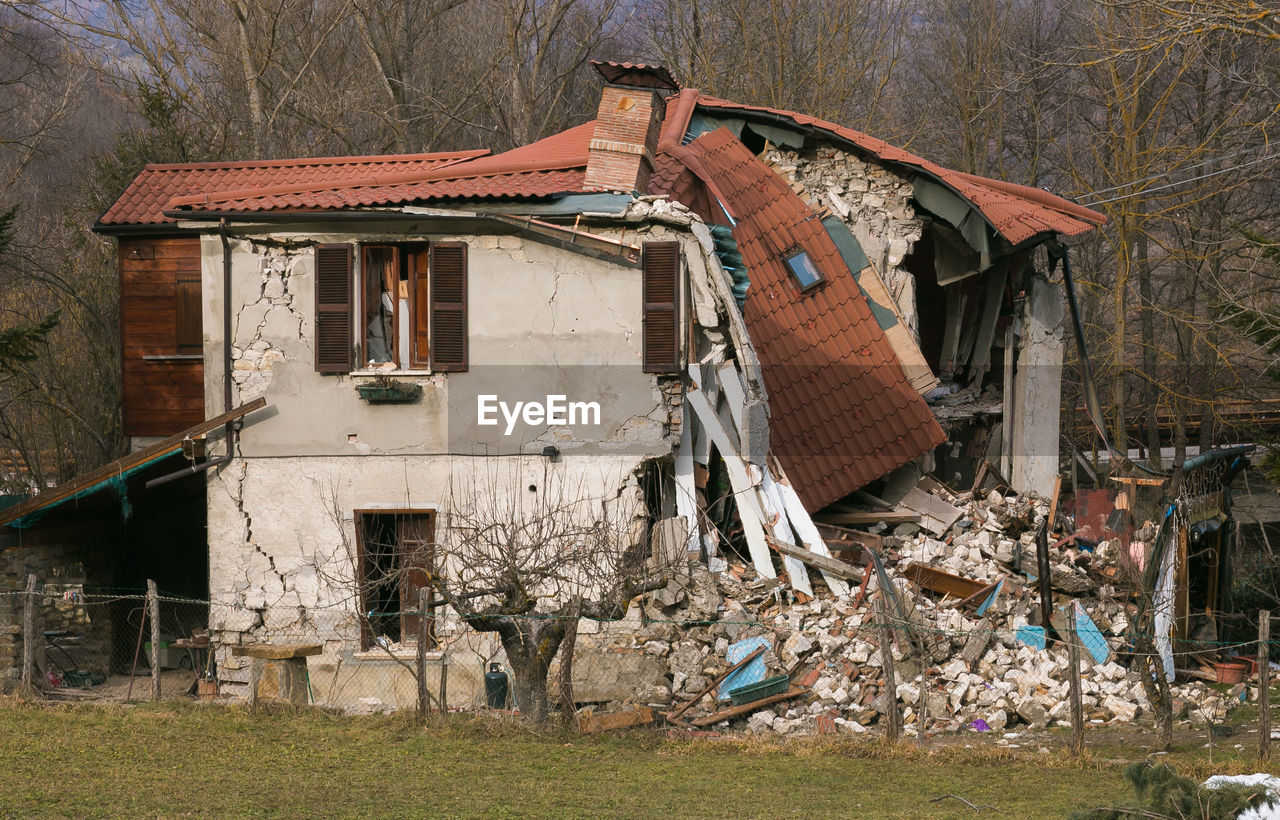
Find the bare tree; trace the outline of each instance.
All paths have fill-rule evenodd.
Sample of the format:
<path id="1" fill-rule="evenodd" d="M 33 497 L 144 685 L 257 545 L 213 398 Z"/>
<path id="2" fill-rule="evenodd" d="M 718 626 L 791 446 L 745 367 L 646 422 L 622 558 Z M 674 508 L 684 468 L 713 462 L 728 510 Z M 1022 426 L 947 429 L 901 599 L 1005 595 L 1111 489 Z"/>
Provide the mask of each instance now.
<path id="1" fill-rule="evenodd" d="M 435 584 L 443 599 L 468 627 L 499 635 L 513 673 L 514 692 L 522 714 L 534 724 L 548 720 L 547 675 L 568 630 L 580 618 L 604 620 L 621 618 L 634 598 L 667 583 L 669 570 L 680 557 L 651 555 L 649 531 L 651 523 L 637 476 L 583 476 L 576 480 L 565 479 L 557 465 L 544 464 L 542 478 L 524 490 L 519 467 L 487 467 L 477 480 L 455 480 L 442 526 L 437 531 Z"/>
<path id="2" fill-rule="evenodd" d="M 692 0 L 688 2 L 663 1 L 649 4 L 642 13 L 641 39 L 644 50 L 666 65 L 683 82 L 719 96 L 757 104 L 792 109 L 892 136 L 897 72 L 907 55 L 911 9 L 907 0 L 860 0 L 843 4 L 811 0 Z"/>

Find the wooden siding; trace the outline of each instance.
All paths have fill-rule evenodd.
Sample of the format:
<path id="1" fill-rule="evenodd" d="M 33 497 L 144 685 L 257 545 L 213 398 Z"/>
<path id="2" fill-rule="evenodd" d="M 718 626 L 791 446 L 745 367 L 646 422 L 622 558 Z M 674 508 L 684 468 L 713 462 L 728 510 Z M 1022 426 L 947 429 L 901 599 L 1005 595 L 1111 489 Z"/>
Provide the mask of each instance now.
<path id="1" fill-rule="evenodd" d="M 200 242 L 198 237 L 171 238 L 122 238 L 119 243 L 123 431 L 127 436 L 167 436 L 204 421 L 205 413 L 202 359 L 159 360 L 146 358 L 196 352 L 190 349 L 179 350 L 180 280 L 198 282 L 200 275 Z M 186 309 L 199 308 L 201 301 L 187 296 Z"/>

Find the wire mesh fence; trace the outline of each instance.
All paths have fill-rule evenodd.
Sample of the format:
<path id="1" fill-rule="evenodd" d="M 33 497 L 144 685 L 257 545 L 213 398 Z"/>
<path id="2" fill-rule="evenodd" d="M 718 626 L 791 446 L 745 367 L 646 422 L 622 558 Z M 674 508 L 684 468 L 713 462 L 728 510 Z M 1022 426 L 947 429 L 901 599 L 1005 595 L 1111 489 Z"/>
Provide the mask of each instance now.
<path id="1" fill-rule="evenodd" d="M 1091 727 L 1123 723 L 1159 736 L 1163 717 L 1214 742 L 1228 725 L 1241 737 L 1257 731 L 1260 753 L 1267 754 L 1270 729 L 1266 709 L 1242 724 L 1232 717 L 1236 708 L 1264 700 L 1276 647 L 1266 628 L 1242 639 L 1243 621 L 1231 640 L 1208 641 L 1229 657 L 1215 675 L 1181 676 L 1167 691 L 1156 685 L 1157 653 L 1136 651 L 1135 632 L 1102 642 L 1068 628 L 1063 635 L 970 623 L 940 611 L 936 620 L 869 600 L 815 600 L 776 610 L 772 618 L 752 617 L 732 606 L 705 618 L 651 617 L 641 609 L 618 621 L 590 621 L 551 614 L 507 618 L 513 633 L 551 658 L 543 670 L 535 657 L 509 657 L 498 634 L 476 631 L 438 611 L 423 619 L 417 610 L 358 613 L 350 607 L 262 610 L 141 590 L 109 590 L 39 584 L 0 595 L 8 678 L 50 697 L 115 701 L 180 698 L 242 702 L 279 701 L 358 713 L 442 710 L 564 714 L 587 726 L 656 722 L 679 729 L 739 729 L 786 734 L 849 734 L 924 737 L 956 731 L 999 739 L 1057 727 L 1072 729 L 1075 742 L 1087 746 Z M 1193 667 L 1206 648 L 1206 641 L 1177 641 L 1173 649 L 1180 669 Z"/>

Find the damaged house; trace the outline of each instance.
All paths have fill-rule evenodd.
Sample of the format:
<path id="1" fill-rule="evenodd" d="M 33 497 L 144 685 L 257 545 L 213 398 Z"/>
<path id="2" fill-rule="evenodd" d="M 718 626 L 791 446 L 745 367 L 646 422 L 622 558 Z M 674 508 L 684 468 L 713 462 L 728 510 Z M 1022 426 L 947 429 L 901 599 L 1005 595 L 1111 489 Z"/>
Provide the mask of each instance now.
<path id="1" fill-rule="evenodd" d="M 643 532 L 674 519 L 685 550 L 719 568 L 727 550 L 740 551 L 766 579 L 783 573 L 795 591 L 813 592 L 806 553 L 828 556 L 814 517 L 840 522 L 854 493 L 910 464 L 967 483 L 985 461 L 998 466 L 1016 490 L 1049 493 L 1057 473 L 1063 299 L 1037 248 L 1095 227 L 1103 217 L 1042 191 L 951 171 L 858 132 L 800 114 L 718 100 L 679 85 L 661 68 L 605 62 L 597 119 L 515 150 L 147 166 L 95 226 L 119 245 L 124 425 L 132 453 L 118 463 L 1 512 L 7 546 L 20 551 L 90 509 L 100 516 L 172 495 L 194 511 L 164 523 L 164 560 L 182 577 L 160 578 L 160 587 L 208 600 L 222 690 L 245 694 L 250 670 L 232 646 L 320 641 L 324 652 L 308 659 L 314 701 L 349 707 L 390 646 L 411 643 L 420 629 L 413 603 L 436 571 L 431 550 L 451 514 L 482 491 L 509 498 L 585 487 L 631 499 Z M 102 565 L 137 546 L 129 530 L 92 550 Z M 435 600 L 430 640 L 446 640 L 462 628 Z M 459 682 L 449 698 L 470 704 L 474 690 Z M 830 573 L 822 581 L 836 593 L 848 592 L 845 579 Z M 5 565 L 14 584 L 25 570 L 16 558 Z M 376 581 L 390 568 L 401 572 L 395 585 Z"/>

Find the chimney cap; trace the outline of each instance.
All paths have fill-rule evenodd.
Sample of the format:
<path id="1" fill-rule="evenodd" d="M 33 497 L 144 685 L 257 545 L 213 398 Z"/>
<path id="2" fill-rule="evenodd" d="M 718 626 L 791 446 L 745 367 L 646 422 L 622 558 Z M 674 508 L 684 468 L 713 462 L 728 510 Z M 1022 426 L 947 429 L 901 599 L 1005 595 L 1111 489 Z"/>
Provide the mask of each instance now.
<path id="1" fill-rule="evenodd" d="M 591 64 L 607 83 L 613 85 L 622 85 L 659 90 L 680 91 L 680 85 L 665 67 L 658 65 L 651 65 L 592 60 Z"/>

